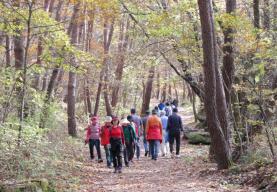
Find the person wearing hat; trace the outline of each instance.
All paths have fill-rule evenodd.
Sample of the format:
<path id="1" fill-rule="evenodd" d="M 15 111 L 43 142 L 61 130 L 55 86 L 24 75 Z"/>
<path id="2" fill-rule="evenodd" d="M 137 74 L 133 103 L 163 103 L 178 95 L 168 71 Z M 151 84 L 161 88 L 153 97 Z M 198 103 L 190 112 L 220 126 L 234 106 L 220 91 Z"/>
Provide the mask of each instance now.
<path id="1" fill-rule="evenodd" d="M 124 158 L 125 166 L 128 167 L 129 167 L 129 161 L 132 161 L 134 154 L 134 149 L 136 137 L 136 133 L 134 128 L 129 120 L 125 118 L 121 121 L 121 125 L 123 129 L 125 143 L 124 154 Z"/>
<path id="2" fill-rule="evenodd" d="M 152 112 L 152 114 L 148 119 L 146 127 L 146 131 L 147 139 L 149 142 L 150 148 L 150 152 L 152 159 L 153 160 L 157 160 L 159 148 L 159 146 L 162 141 L 162 130 L 163 130 L 161 121 L 157 115 L 157 111 L 154 109 Z"/>
<path id="3" fill-rule="evenodd" d="M 105 123 L 101 128 L 101 145 L 105 147 L 104 148 L 106 156 L 107 165 L 110 169 L 111 166 L 112 158 L 111 159 L 111 154 L 110 137 L 110 133 L 112 126 L 112 118 L 111 116 L 107 116 L 105 119 Z"/>
<path id="4" fill-rule="evenodd" d="M 90 156 L 93 161 L 94 157 L 94 147 L 96 148 L 98 157 L 98 161 L 99 163 L 103 162 L 102 157 L 101 159 L 100 141 L 100 127 L 98 122 L 98 118 L 95 116 L 94 115 L 91 119 L 91 123 L 89 125 L 86 129 L 87 130 L 85 144 L 89 143 Z"/>
<path id="5" fill-rule="evenodd" d="M 113 117 L 112 122 L 112 127 L 110 133 L 111 155 L 112 154 L 114 169 L 114 173 L 121 173 L 122 171 L 122 154 L 124 142 L 124 135 L 122 129 L 122 128 L 119 124 L 119 120 L 117 117 Z"/>

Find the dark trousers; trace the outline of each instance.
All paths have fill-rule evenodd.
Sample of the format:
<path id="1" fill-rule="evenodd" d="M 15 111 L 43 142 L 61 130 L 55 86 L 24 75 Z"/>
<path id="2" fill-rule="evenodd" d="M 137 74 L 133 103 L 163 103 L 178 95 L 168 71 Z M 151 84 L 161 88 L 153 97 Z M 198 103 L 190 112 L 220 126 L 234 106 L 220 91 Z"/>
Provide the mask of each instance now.
<path id="1" fill-rule="evenodd" d="M 125 144 L 126 146 L 124 150 L 124 159 L 125 165 L 128 165 L 129 164 L 129 160 L 130 161 L 133 159 L 134 155 L 134 146 L 133 142 L 126 142 Z"/>
<path id="2" fill-rule="evenodd" d="M 121 169 L 122 167 L 122 148 L 123 148 L 122 144 L 121 139 L 113 139 L 111 142 L 111 153 L 113 160 L 113 164 L 115 169 Z"/>
<path id="3" fill-rule="evenodd" d="M 111 154 L 111 149 L 110 145 L 104 145 L 104 148 L 106 156 L 107 166 L 111 166 L 112 159 Z"/>
<path id="4" fill-rule="evenodd" d="M 98 139 L 90 139 L 89 142 L 90 155 L 91 159 L 94 159 L 94 145 L 96 149 L 97 151 L 98 159 L 101 159 L 101 155 L 100 144 L 100 140 Z"/>
<path id="5" fill-rule="evenodd" d="M 176 155 L 179 155 L 180 149 L 180 141 L 181 137 L 180 135 L 180 131 L 174 131 L 176 132 L 171 132 L 170 131 L 169 136 L 170 152 L 173 153 L 173 150 L 174 140 L 176 140 Z"/>

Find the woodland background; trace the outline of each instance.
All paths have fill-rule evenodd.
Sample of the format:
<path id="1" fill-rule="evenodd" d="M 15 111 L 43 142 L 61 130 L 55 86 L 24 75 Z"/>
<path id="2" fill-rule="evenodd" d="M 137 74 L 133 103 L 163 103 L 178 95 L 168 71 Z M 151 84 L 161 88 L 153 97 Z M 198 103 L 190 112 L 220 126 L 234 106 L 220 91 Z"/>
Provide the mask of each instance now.
<path id="1" fill-rule="evenodd" d="M 165 101 L 169 99 L 177 99 L 184 108 L 192 106 L 196 127 L 209 132 L 211 138 L 210 159 L 215 161 L 219 169 L 225 169 L 244 164 L 249 165 L 253 163 L 260 166 L 276 168 L 276 130 L 277 46 L 277 2 L 273 0 L 217 0 L 211 1 L 189 0 L 32 0 L 0 0 L 0 166 L 0 181 L 16 181 L 39 177 L 55 178 L 59 171 L 57 167 L 62 159 L 82 158 L 75 149 L 79 149 L 83 144 L 84 127 L 88 122 L 89 113 L 102 117 L 115 114 L 121 117 L 128 114 L 131 107 L 135 107 L 141 115 L 159 101 Z M 272 180 L 276 185 L 276 176 L 269 175 Z M 59 170 L 64 173 L 73 169 Z"/>

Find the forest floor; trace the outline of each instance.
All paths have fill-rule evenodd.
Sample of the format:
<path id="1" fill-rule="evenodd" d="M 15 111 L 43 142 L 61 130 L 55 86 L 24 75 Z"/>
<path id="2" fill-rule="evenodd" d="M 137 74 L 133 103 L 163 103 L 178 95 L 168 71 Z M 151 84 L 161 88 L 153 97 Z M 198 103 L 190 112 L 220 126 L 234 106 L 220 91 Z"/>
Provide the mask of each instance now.
<path id="1" fill-rule="evenodd" d="M 226 172 L 222 171 L 217 171 L 216 164 L 208 162 L 208 146 L 194 145 L 186 144 L 186 142 L 182 140 L 181 151 L 181 158 L 176 159 L 172 159 L 169 157 L 159 157 L 157 161 L 153 161 L 148 157 L 144 157 L 144 151 L 142 147 L 140 160 L 135 159 L 133 164 L 132 162 L 129 168 L 124 167 L 121 174 L 115 174 L 112 169 L 107 168 L 105 162 L 100 164 L 87 158 L 84 158 L 84 162 L 79 162 L 79 167 L 74 174 L 81 176 L 80 184 L 77 191 L 99 192 L 110 191 L 121 192 L 142 191 L 144 192 L 149 191 L 182 192 L 186 191 L 191 192 L 202 191 L 200 192 L 211 191 L 215 191 L 219 192 L 224 191 L 255 191 L 255 189 L 250 187 L 237 184 L 231 184 L 227 180 Z M 191 122 L 193 121 L 193 117 L 190 112 L 182 110 L 180 113 L 181 114 L 186 125 L 191 126 Z M 82 155 L 88 156 L 88 149 L 84 150 Z M 73 190 L 71 185 L 71 190 Z"/>

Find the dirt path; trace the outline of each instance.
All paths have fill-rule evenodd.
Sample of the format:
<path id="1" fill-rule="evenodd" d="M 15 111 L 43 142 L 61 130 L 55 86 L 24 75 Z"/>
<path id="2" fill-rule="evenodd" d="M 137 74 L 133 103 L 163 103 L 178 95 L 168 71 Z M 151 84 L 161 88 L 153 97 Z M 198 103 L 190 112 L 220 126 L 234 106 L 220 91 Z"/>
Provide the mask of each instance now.
<path id="1" fill-rule="evenodd" d="M 82 167 L 82 171 L 85 175 L 81 182 L 82 184 L 82 191 L 92 191 L 90 192 L 101 191 L 129 192 L 136 191 L 151 192 L 155 191 L 176 192 L 182 192 L 186 191 L 190 192 L 203 191 L 253 191 L 255 190 L 237 185 L 228 184 L 224 179 L 223 173 L 216 171 L 216 165 L 208 162 L 208 146 L 195 146 L 186 144 L 182 141 L 181 152 L 181 158 L 177 159 L 172 159 L 168 157 L 160 157 L 156 162 L 147 157 L 142 156 L 140 160 L 136 160 L 131 164 L 129 168 L 123 168 L 123 173 L 119 174 L 114 174 L 112 169 L 106 168 L 105 163 L 99 164 L 95 162 L 87 161 Z M 190 113 L 183 110 L 181 112 L 185 123 L 190 123 L 192 117 Z M 142 155 L 143 153 L 143 147 L 142 149 Z"/>

